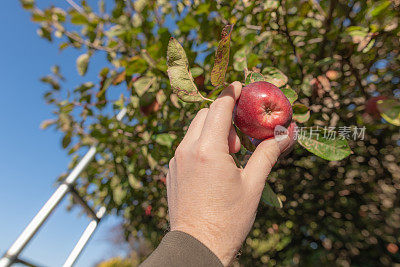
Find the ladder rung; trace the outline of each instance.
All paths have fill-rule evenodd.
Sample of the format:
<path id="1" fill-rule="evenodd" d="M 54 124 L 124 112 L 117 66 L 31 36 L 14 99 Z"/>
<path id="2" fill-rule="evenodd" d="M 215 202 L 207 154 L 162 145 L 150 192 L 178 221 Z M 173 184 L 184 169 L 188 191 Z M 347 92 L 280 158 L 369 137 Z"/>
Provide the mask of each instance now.
<path id="1" fill-rule="evenodd" d="M 99 221 L 99 219 L 94 211 L 87 203 L 79 194 L 74 187 L 75 186 L 69 185 L 69 189 L 75 200 L 77 200 L 82 207 L 86 210 L 91 218 L 97 221 Z"/>

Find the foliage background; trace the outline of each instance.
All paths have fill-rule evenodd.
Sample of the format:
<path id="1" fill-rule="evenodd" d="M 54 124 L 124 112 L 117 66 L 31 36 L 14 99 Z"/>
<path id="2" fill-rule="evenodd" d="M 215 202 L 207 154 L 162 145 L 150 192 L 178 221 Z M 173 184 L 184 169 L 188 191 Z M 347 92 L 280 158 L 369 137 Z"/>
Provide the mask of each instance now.
<path id="1" fill-rule="evenodd" d="M 62 144 L 71 156 L 71 169 L 89 146 L 98 142 L 100 153 L 88 167 L 77 185 L 79 192 L 95 206 L 106 205 L 108 212 L 121 216 L 124 220 L 125 238 L 131 242 L 144 239 L 149 246 L 156 246 L 168 228 L 165 178 L 168 162 L 191 120 L 202 104 L 183 103 L 172 94 L 166 71 L 166 49 L 171 34 L 184 46 L 191 66 L 201 66 L 205 74 L 195 79 L 198 87 L 211 98 L 219 92 L 209 83 L 214 54 L 222 27 L 226 24 L 235 23 L 231 38 L 231 55 L 246 46 L 248 67 L 260 69 L 267 66 L 276 66 L 288 76 L 290 86 L 298 92 L 301 103 L 310 107 L 311 117 L 305 126 L 367 126 L 367 133 L 364 140 L 349 142 L 354 153 L 343 161 L 331 162 L 318 158 L 299 147 L 276 167 L 269 179 L 270 184 L 283 200 L 283 209 L 260 205 L 256 221 L 236 263 L 248 266 L 271 265 L 307 265 L 324 264 L 346 266 L 361 266 L 390 265 L 400 262 L 399 244 L 400 208 L 399 128 L 381 119 L 377 111 L 366 108 L 367 99 L 381 95 L 396 99 L 400 98 L 399 81 L 399 1 L 303 1 L 142 1 L 69 1 L 71 8 L 66 10 L 53 6 L 39 9 L 32 0 L 22 0 L 22 4 L 32 15 L 32 20 L 38 24 L 38 34 L 63 49 L 79 49 L 82 54 L 77 60 L 77 72 L 83 76 L 91 66 L 90 57 L 95 53 L 102 53 L 108 62 L 99 74 L 98 80 L 88 81 L 73 88 L 64 88 L 62 75 L 58 66 L 52 67 L 52 73 L 41 79 L 50 86 L 44 95 L 46 102 L 54 106 L 53 118 L 42 123 L 43 129 L 51 125 L 64 134 Z M 234 71 L 232 55 L 227 74 L 228 81 L 243 80 L 243 73 Z M 128 108 L 127 116 L 120 123 L 114 116 L 123 107 Z M 145 253 L 136 253 L 135 257 L 143 258 Z"/>

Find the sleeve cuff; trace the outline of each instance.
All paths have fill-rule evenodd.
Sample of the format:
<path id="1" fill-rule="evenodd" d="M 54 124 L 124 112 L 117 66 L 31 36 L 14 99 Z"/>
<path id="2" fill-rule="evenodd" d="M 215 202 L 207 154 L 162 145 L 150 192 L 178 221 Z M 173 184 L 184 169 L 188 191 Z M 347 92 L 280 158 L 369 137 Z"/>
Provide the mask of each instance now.
<path id="1" fill-rule="evenodd" d="M 192 266 L 223 267 L 222 263 L 214 253 L 199 241 L 190 235 L 180 231 L 171 231 L 165 235 L 158 247 L 153 252 L 140 266 L 142 267 L 165 266 Z"/>

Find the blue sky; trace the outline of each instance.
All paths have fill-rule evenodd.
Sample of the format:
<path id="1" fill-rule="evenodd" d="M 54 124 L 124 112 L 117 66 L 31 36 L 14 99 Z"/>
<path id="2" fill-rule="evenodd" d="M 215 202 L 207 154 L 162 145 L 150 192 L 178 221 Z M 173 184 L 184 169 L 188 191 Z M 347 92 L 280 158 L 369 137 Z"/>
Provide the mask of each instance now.
<path id="1" fill-rule="evenodd" d="M 66 85 L 72 87 L 95 76 L 102 64 L 95 64 L 103 61 L 101 57 L 95 58 L 90 64 L 88 77 L 82 78 L 78 76 L 75 66 L 75 58 L 84 51 L 65 50 L 61 54 L 56 46 L 38 37 L 36 33 L 37 25 L 31 22 L 28 13 L 21 8 L 18 1 L 4 1 L 0 10 L 0 30 L 2 34 L 0 45 L 0 124 L 0 182 L 0 254 L 2 255 L 55 190 L 54 183 L 57 176 L 66 171 L 69 160 L 67 153 L 62 149 L 60 143 L 61 135 L 53 129 L 44 131 L 39 128 L 40 122 L 51 117 L 51 107 L 46 105 L 42 97 L 46 85 L 39 82 L 39 78 L 49 73 L 50 67 L 55 64 L 60 65 L 63 74 L 67 79 Z M 43 266 L 61 266 L 88 223 L 90 221 L 85 216 L 81 216 L 78 209 L 68 213 L 65 208 L 67 201 L 64 201 L 53 214 L 22 254 L 23 257 Z M 91 266 L 102 259 L 108 258 L 121 252 L 113 248 L 107 242 L 111 228 L 117 224 L 118 220 L 109 216 L 102 222 L 93 238 L 77 262 L 76 266 Z M 49 5 L 52 1 L 37 1 L 42 5 Z M 65 1 L 57 1 L 56 5 L 65 7 Z"/>

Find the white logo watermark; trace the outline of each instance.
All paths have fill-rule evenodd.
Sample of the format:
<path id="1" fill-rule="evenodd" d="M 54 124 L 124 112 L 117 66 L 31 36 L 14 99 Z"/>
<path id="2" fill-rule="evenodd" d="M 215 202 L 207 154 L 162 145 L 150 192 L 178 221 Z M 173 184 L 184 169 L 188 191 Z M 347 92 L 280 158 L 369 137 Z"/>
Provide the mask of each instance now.
<path id="1" fill-rule="evenodd" d="M 329 127 L 325 126 L 325 127 L 316 126 L 314 127 L 294 127 L 294 140 L 305 138 L 310 138 L 318 140 L 321 138 L 328 140 L 334 140 L 337 138 L 341 140 L 364 140 L 365 136 L 366 127 L 349 126 Z M 279 141 L 283 140 L 289 134 L 288 129 L 282 126 L 277 125 L 274 130 L 274 135 L 276 140 Z"/>

